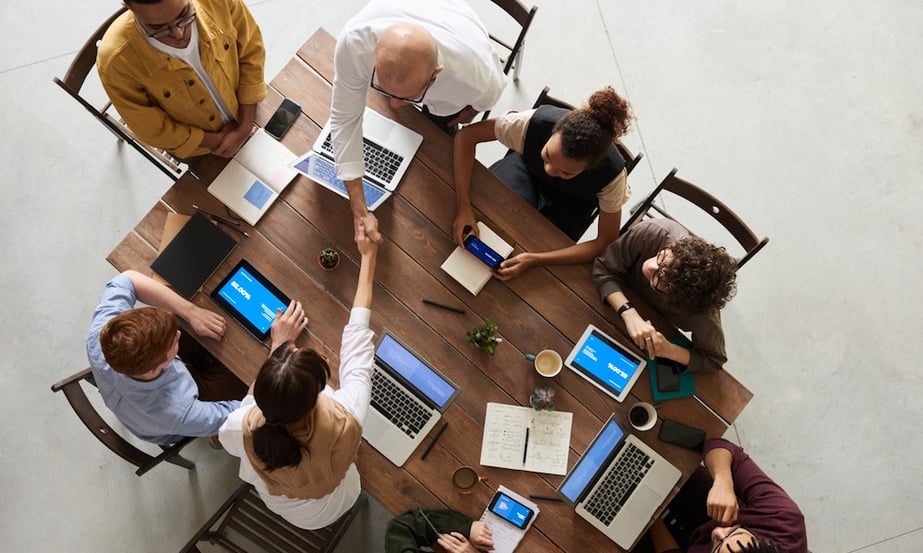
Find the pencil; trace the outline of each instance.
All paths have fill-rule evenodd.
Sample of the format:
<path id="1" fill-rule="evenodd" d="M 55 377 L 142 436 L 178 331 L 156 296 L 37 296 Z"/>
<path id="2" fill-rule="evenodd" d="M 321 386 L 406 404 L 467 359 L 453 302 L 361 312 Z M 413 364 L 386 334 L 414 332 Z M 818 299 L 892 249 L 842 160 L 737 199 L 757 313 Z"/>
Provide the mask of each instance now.
<path id="1" fill-rule="evenodd" d="M 421 301 L 425 304 L 430 305 L 444 309 L 450 311 L 461 314 L 465 314 L 467 312 L 463 309 L 459 308 L 450 306 L 443 304 L 428 299 L 424 299 Z"/>
<path id="2" fill-rule="evenodd" d="M 421 456 L 421 460 L 425 460 L 428 455 L 433 448 L 436 443 L 440 438 L 445 431 L 448 425 L 448 421 L 445 421 L 442 426 L 437 432 L 434 438 L 427 447 Z"/>

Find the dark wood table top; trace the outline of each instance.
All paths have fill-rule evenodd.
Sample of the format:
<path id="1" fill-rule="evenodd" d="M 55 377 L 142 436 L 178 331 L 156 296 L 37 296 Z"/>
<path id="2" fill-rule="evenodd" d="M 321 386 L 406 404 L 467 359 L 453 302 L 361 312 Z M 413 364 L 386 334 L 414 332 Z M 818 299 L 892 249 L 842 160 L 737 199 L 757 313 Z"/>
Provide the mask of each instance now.
<path id="1" fill-rule="evenodd" d="M 376 332 L 386 327 L 450 377 L 463 391 L 443 416 L 450 426 L 425 461 L 420 459 L 422 447 L 399 469 L 363 441 L 358 460 L 364 488 L 394 514 L 416 507 L 452 508 L 477 519 L 499 483 L 525 494 L 552 495 L 563 477 L 479 466 L 481 438 L 487 402 L 527 405 L 533 387 L 550 383 L 556 391 L 556 409 L 573 413 L 570 468 L 613 411 L 627 425 L 627 408 L 638 400 L 652 401 L 649 379 L 643 374 L 624 403 L 616 402 L 567 369 L 550 381 L 538 376 L 523 354 L 550 347 L 565 356 L 590 322 L 634 348 L 614 312 L 600 301 L 588 265 L 535 268 L 508 283 L 493 279 L 474 297 L 439 268 L 455 246 L 451 234 L 455 206 L 450 139 L 413 108 L 391 109 L 383 97 L 370 91 L 368 105 L 424 135 L 424 142 L 395 194 L 375 212 L 384 238 L 379 250 L 371 325 Z M 323 350 L 331 362 L 335 382 L 341 332 L 347 321 L 359 271 L 349 202 L 300 175 L 271 207 L 246 238 L 229 230 L 241 242 L 193 299 L 197 305 L 224 313 L 207 295 L 241 258 L 246 259 L 291 297 L 302 300 L 310 319 L 309 332 L 302 336 L 303 344 Z M 293 98 L 304 111 L 282 142 L 297 155 L 308 151 L 329 115 L 335 38 L 322 29 L 317 31 L 271 83 L 269 97 L 258 106 L 257 122 L 263 126 L 284 97 Z M 201 181 L 188 174 L 181 178 L 109 255 L 108 261 L 119 270 L 134 269 L 149 273 L 168 212 L 193 214 L 193 204 L 224 214 L 226 208 L 204 188 L 225 166 L 227 160 L 208 156 L 194 163 L 194 171 Z M 472 176 L 472 199 L 478 216 L 522 252 L 568 246 L 570 240 L 478 163 Z M 724 370 L 715 375 L 696 375 L 697 396 L 661 403 L 659 415 L 705 429 L 709 437 L 721 436 L 753 395 Z M 590 551 L 619 549 L 561 502 L 539 502 L 542 511 L 520 547 L 520 551 Z M 245 381 L 251 382 L 269 350 L 239 325 L 231 323 L 222 341 L 199 339 L 214 355 Z M 683 471 L 683 483 L 701 462 L 699 454 L 657 440 L 658 426 L 638 435 Z M 465 342 L 466 332 L 487 320 L 495 321 L 504 340 L 492 357 Z M 450 474 L 460 465 L 473 465 L 486 480 L 465 496 L 452 489 Z M 325 272 L 315 259 L 326 246 L 341 251 L 340 267 Z M 458 314 L 423 304 L 422 298 L 465 308 L 466 314 Z M 641 308 L 663 332 L 676 332 L 667 322 Z"/>

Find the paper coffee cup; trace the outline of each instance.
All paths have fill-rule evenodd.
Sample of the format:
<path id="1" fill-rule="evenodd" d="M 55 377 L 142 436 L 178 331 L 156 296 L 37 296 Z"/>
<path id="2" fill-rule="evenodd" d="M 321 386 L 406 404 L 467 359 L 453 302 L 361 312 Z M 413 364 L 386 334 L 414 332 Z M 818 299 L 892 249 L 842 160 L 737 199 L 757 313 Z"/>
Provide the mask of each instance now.
<path id="1" fill-rule="evenodd" d="M 657 413 L 654 407 L 650 403 L 642 402 L 637 402 L 629 409 L 629 422 L 634 429 L 640 431 L 646 431 L 651 429 L 655 426 L 657 419 Z"/>
<path id="2" fill-rule="evenodd" d="M 560 355 L 556 351 L 549 349 L 545 349 L 536 354 L 532 360 L 536 371 L 542 376 L 550 378 L 556 376 L 561 370 L 563 365 L 563 361 Z"/>

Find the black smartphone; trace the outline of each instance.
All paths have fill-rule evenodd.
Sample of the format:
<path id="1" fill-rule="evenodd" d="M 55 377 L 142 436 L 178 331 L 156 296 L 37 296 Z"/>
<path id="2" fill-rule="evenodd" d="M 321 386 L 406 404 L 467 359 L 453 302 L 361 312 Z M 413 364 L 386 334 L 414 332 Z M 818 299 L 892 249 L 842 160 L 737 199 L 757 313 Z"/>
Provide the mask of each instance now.
<path id="1" fill-rule="evenodd" d="M 535 514 L 532 509 L 500 491 L 497 491 L 489 505 L 489 510 L 518 528 L 525 529 Z"/>
<path id="2" fill-rule="evenodd" d="M 692 427 L 676 421 L 668 419 L 662 419 L 662 423 L 658 437 L 662 441 L 669 443 L 695 451 L 701 452 L 703 448 L 706 437 L 706 431 Z"/>
<path id="3" fill-rule="evenodd" d="M 671 392 L 677 392 L 680 388 L 680 376 L 682 372 L 683 366 L 671 360 L 658 358 L 655 362 L 656 366 L 657 387 L 659 391 L 664 393 Z"/>
<path id="4" fill-rule="evenodd" d="M 498 268 L 505 258 L 488 246 L 471 232 L 465 236 L 463 241 L 465 249 L 467 250 L 487 265 L 494 270 Z"/>
<path id="5" fill-rule="evenodd" d="M 286 98 L 273 114 L 265 128 L 266 132 L 271 136 L 280 141 L 294 123 L 301 112 L 301 107 L 296 103 L 290 99 Z"/>

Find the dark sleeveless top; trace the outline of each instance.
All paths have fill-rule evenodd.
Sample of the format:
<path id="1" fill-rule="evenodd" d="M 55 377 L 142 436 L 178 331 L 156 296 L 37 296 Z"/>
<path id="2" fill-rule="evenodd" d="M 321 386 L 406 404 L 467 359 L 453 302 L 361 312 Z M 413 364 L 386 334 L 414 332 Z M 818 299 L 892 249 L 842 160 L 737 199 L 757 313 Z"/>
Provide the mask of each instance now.
<path id="1" fill-rule="evenodd" d="M 597 194 L 620 174 L 626 164 L 616 146 L 612 144 L 606 157 L 595 167 L 588 168 L 571 179 L 563 179 L 549 176 L 545 171 L 541 153 L 559 119 L 570 111 L 562 108 L 546 105 L 538 108 L 530 119 L 525 138 L 522 154 L 512 151 L 491 166 L 490 170 L 520 196 L 532 205 L 573 240 L 577 241 L 592 221 L 598 208 Z"/>

